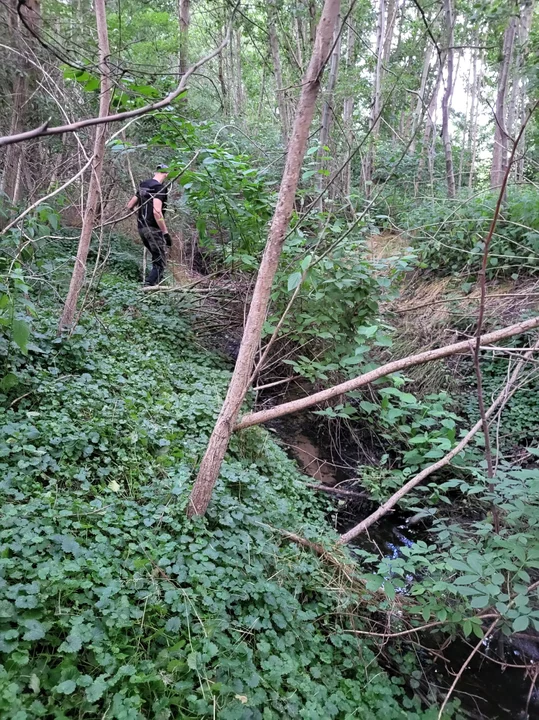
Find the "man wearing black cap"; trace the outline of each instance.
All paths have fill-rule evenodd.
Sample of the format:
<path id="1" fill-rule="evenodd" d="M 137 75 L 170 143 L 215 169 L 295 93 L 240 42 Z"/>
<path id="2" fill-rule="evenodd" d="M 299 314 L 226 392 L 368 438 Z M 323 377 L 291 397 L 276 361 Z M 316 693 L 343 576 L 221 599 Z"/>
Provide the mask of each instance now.
<path id="1" fill-rule="evenodd" d="M 145 285 L 150 286 L 158 285 L 162 281 L 166 264 L 166 247 L 171 245 L 171 238 L 168 232 L 164 217 L 167 202 L 168 188 L 163 184 L 168 177 L 168 168 L 164 165 L 158 165 L 153 178 L 141 182 L 136 195 L 132 197 L 127 206 L 129 210 L 138 206 L 137 221 L 138 231 L 144 245 L 150 253 L 152 258 L 152 268 L 145 281 Z"/>

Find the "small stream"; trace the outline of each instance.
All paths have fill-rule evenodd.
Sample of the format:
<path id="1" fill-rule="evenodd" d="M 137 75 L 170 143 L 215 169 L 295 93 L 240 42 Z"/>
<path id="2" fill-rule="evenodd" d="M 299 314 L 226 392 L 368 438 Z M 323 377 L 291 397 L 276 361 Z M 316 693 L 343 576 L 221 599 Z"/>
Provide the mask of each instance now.
<path id="1" fill-rule="evenodd" d="M 517 639 L 500 639 L 495 637 L 484 643 L 483 653 L 493 659 L 476 655 L 458 683 L 453 697 L 459 698 L 468 716 L 478 720 L 539 720 L 539 694 L 526 670 L 506 667 L 504 663 L 519 665 L 539 661 L 539 639 L 530 634 L 528 639 L 521 636 Z M 356 461 L 353 450 L 348 462 L 332 464 L 330 454 L 323 451 L 324 436 L 311 420 L 291 417 L 271 424 L 290 454 L 313 480 L 330 486 L 345 485 L 353 475 L 351 469 Z M 424 685 L 438 688 L 442 696 L 452 683 L 455 673 L 459 671 L 475 643 L 470 644 L 459 638 L 442 650 L 445 661 L 427 651 L 437 651 L 446 639 L 441 635 L 423 633 L 419 639 L 425 649 L 419 651 L 425 674 Z M 408 525 L 409 516 L 397 512 L 379 522 L 370 532 L 370 539 L 365 536 L 358 538 L 357 545 L 372 551 L 372 541 L 388 557 L 397 557 L 402 547 L 421 539 L 428 540 L 428 530 L 423 526 L 412 527 Z M 377 505 L 366 498 L 352 499 L 335 504 L 336 510 L 329 519 L 339 532 L 345 532 L 374 510 Z"/>

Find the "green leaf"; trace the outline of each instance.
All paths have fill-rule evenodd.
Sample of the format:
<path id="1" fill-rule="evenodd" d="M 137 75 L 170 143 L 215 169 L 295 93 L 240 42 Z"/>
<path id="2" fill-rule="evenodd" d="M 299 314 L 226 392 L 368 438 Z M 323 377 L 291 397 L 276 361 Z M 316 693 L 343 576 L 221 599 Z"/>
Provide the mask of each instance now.
<path id="1" fill-rule="evenodd" d="M 45 626 L 37 620 L 33 619 L 26 619 L 23 623 L 27 629 L 23 636 L 23 639 L 32 641 L 41 639 L 45 636 L 46 632 Z"/>
<path id="2" fill-rule="evenodd" d="M 101 675 L 93 682 L 91 686 L 86 689 L 85 693 L 86 697 L 89 702 L 95 702 L 99 700 L 103 695 L 108 688 L 108 683 L 105 681 L 106 675 Z"/>
<path id="3" fill-rule="evenodd" d="M 471 585 L 479 580 L 479 576 L 475 575 L 466 575 L 456 578 L 453 582 L 454 585 Z"/>
<path id="4" fill-rule="evenodd" d="M 25 320 L 15 319 L 12 326 L 12 339 L 18 346 L 25 355 L 27 352 L 27 345 L 30 333 L 30 329 L 28 324 Z"/>
<path id="5" fill-rule="evenodd" d="M 30 678 L 29 685 L 30 689 L 36 694 L 38 694 L 40 690 L 40 681 L 38 676 L 34 673 L 33 673 Z"/>
<path id="6" fill-rule="evenodd" d="M 386 581 L 384 585 L 384 591 L 387 597 L 391 600 L 395 599 L 396 592 L 395 594 L 395 589 L 392 583 Z"/>
<path id="7" fill-rule="evenodd" d="M 11 372 L 5 375 L 0 381 L 0 388 L 6 392 L 19 383 L 19 379 L 15 373 Z"/>
<path id="8" fill-rule="evenodd" d="M 55 687 L 56 692 L 68 695 L 72 694 L 76 689 L 76 683 L 72 680 L 66 680 Z"/>
<path id="9" fill-rule="evenodd" d="M 287 288 L 289 292 L 295 289 L 300 284 L 302 276 L 302 272 L 293 272 L 288 278 Z"/>
<path id="10" fill-rule="evenodd" d="M 478 596 L 472 598 L 471 603 L 471 607 L 479 609 L 480 608 L 487 607 L 490 601 L 490 597 L 486 595 Z"/>
<path id="11" fill-rule="evenodd" d="M 513 632 L 521 632 L 527 629 L 529 625 L 529 617 L 526 615 L 522 615 L 514 619 L 513 624 Z"/>

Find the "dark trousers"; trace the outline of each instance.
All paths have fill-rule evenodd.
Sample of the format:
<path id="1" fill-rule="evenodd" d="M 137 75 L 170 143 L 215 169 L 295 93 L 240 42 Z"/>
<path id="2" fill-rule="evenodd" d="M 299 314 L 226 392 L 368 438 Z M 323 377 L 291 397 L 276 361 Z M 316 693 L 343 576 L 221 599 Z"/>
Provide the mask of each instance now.
<path id="1" fill-rule="evenodd" d="M 157 285 L 162 281 L 166 265 L 166 242 L 160 229 L 147 226 L 139 229 L 139 234 L 144 245 L 151 255 L 152 259 L 152 268 L 145 280 L 145 284 L 149 286 Z"/>

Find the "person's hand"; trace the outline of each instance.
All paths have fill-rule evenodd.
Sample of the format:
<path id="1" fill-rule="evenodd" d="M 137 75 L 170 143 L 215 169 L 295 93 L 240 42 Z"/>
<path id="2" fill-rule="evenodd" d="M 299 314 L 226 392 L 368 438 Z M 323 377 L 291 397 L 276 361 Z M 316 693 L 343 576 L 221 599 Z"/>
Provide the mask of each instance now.
<path id="1" fill-rule="evenodd" d="M 168 233 L 164 233 L 164 238 L 166 243 L 168 247 L 171 247 L 172 242 L 170 234 L 167 232 Z"/>

